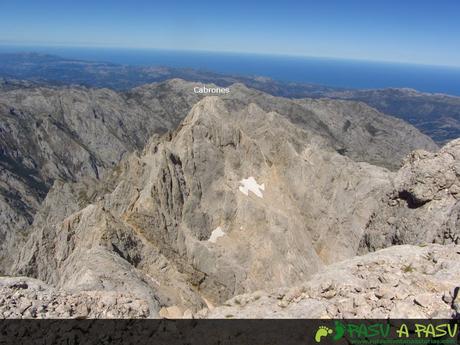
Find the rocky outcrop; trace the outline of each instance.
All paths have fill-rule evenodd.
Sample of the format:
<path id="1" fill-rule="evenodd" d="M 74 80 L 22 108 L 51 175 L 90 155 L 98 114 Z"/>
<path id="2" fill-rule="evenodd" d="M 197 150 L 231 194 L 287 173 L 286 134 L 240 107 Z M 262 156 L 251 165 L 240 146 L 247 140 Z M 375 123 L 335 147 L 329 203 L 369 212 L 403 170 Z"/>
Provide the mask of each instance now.
<path id="1" fill-rule="evenodd" d="M 96 318 L 144 318 L 149 316 L 148 303 L 128 294 L 121 294 L 109 291 L 103 292 L 88 292 L 71 294 L 57 290 L 50 286 L 38 280 L 24 277 L 13 278 L 7 277 L 0 277 L 0 318 L 30 319 L 41 318 L 73 318 L 77 319 Z"/>
<path id="2" fill-rule="evenodd" d="M 438 243 L 445 244 L 460 243 L 460 226 L 459 217 L 460 205 L 459 201 L 460 195 L 460 140 L 456 140 L 444 146 L 437 154 L 424 151 L 416 151 L 409 155 L 404 165 L 395 175 L 390 189 L 380 203 L 380 207 L 375 211 L 366 227 L 365 233 L 361 245 L 361 252 L 383 248 L 397 244 L 415 244 Z"/>
<path id="3" fill-rule="evenodd" d="M 375 319 L 394 318 L 460 318 L 459 278 L 460 274 L 460 246 L 451 245 L 447 246 L 431 245 L 424 247 L 404 245 L 389 248 L 331 265 L 315 275 L 307 282 L 296 287 L 286 288 L 270 292 L 259 291 L 234 297 L 221 306 L 202 310 L 194 316 L 198 318 L 351 318 L 371 318 Z"/>

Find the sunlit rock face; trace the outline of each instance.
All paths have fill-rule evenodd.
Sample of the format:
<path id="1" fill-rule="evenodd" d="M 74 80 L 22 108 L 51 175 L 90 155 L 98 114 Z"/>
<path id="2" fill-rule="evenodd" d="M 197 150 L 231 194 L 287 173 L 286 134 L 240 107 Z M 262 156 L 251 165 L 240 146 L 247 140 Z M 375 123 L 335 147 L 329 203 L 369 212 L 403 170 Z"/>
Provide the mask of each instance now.
<path id="1" fill-rule="evenodd" d="M 52 205 L 60 199 L 62 186 L 55 186 L 45 201 L 46 206 L 36 221 L 36 227 L 16 265 L 17 272 L 31 273 L 58 286 L 69 288 L 99 289 L 109 285 L 114 289 L 136 291 L 145 298 L 150 293 L 158 306 L 177 304 L 196 309 L 209 302 L 220 303 L 236 294 L 257 289 L 268 289 L 299 283 L 328 263 L 355 255 L 362 231 L 376 203 L 375 196 L 388 182 L 389 172 L 385 169 L 354 161 L 335 152 L 322 137 L 293 125 L 284 117 L 274 112 L 268 113 L 253 103 L 236 111 L 218 97 L 207 97 L 195 105 L 173 136 L 152 139 L 141 153 L 129 156 L 105 183 L 94 183 L 93 202 L 75 212 L 71 210 L 66 214 Z M 122 277 L 125 270 L 131 277 L 129 286 L 124 286 Z M 77 189 L 78 183 L 69 188 Z M 107 275 L 108 266 L 112 273 Z"/>

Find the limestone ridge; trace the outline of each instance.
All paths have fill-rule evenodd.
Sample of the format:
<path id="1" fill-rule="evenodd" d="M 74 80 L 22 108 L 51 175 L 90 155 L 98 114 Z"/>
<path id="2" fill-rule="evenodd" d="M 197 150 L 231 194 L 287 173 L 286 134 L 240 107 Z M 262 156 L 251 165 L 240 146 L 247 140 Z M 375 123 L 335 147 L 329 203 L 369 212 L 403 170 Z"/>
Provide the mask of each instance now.
<path id="1" fill-rule="evenodd" d="M 134 91 L 128 94 L 120 94 L 107 89 L 89 89 L 78 87 L 68 87 L 56 88 L 32 86 L 0 92 L 0 167 L 0 234 L 2 255 L 6 249 L 12 250 L 17 242 L 27 236 L 29 227 L 40 204 L 55 180 L 76 181 L 85 176 L 99 178 L 106 170 L 115 166 L 125 154 L 142 148 L 153 133 L 163 133 L 177 125 L 196 100 L 191 94 L 182 95 L 179 90 L 168 97 L 161 97 L 167 91 L 164 86 L 157 86 L 158 97 L 150 94 L 138 94 Z M 11 264 L 6 254 L 4 268 Z M 142 97 L 146 98 L 145 102 L 138 100 Z"/>
<path id="2" fill-rule="evenodd" d="M 196 311 L 207 303 L 218 304 L 237 294 L 258 289 L 269 289 L 301 283 L 326 263 L 354 256 L 364 227 L 376 204 L 375 195 L 387 184 L 388 170 L 363 163 L 357 163 L 333 150 L 323 138 L 299 128 L 275 112 L 268 113 L 253 103 L 236 110 L 218 97 L 207 97 L 196 104 L 175 133 L 161 138 L 153 138 L 141 153 L 128 156 L 105 183 L 111 187 L 104 188 L 100 183 L 86 185 L 87 193 L 93 193 L 98 201 L 78 206 L 74 194 L 81 183 L 54 186 L 46 198 L 43 207 L 37 216 L 33 232 L 16 263 L 16 273 L 30 275 L 67 290 L 110 290 L 122 293 L 131 292 L 149 300 L 154 315 L 163 307 L 178 305 Z M 242 180 L 251 178 L 263 187 L 258 194 L 249 188 L 248 193 L 241 192 Z M 61 210 L 56 203 L 61 203 L 63 188 L 69 195 L 68 210 Z M 222 235 L 214 241 L 208 241 L 218 227 Z"/>
<path id="3" fill-rule="evenodd" d="M 18 82 L 17 87 L 2 89 L 0 93 L 0 166 L 0 271 L 7 271 L 11 265 L 11 256 L 8 252 L 17 250 L 17 246 L 28 236 L 31 223 L 44 198 L 55 181 L 79 181 L 83 176 L 98 179 L 117 164 L 128 153 L 142 148 L 153 134 L 162 134 L 170 130 L 174 130 L 196 102 L 205 96 L 193 93 L 193 88 L 202 84 L 173 79 L 166 82 L 146 85 L 124 92 L 117 92 L 106 89 L 91 89 L 80 87 L 46 87 L 39 84 Z M 353 159 L 396 169 L 404 156 L 414 149 L 436 150 L 436 145 L 413 127 L 397 119 L 384 115 L 365 105 L 351 101 L 301 100 L 297 101 L 271 96 L 262 92 L 249 89 L 241 84 L 234 84 L 229 94 L 220 97 L 229 108 L 242 109 L 253 103 L 268 113 L 274 111 L 304 130 L 322 137 L 336 151 Z"/>

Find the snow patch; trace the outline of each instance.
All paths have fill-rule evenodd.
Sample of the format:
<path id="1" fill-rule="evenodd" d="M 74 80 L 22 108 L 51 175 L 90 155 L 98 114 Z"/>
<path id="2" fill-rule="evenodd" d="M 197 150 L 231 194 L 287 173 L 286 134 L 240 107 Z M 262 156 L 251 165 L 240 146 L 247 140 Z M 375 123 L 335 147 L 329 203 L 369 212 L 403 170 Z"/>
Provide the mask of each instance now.
<path id="1" fill-rule="evenodd" d="M 224 233 L 221 227 L 217 227 L 216 229 L 212 231 L 210 238 L 207 240 L 212 243 L 216 243 L 217 239 L 221 237 L 225 236 L 225 231 Z"/>
<path id="2" fill-rule="evenodd" d="M 242 179 L 240 182 L 239 191 L 248 196 L 250 191 L 260 198 L 264 198 L 262 193 L 265 189 L 265 185 L 264 183 L 260 185 L 256 182 L 255 178 L 251 176 L 252 177 L 250 177 L 246 179 Z"/>

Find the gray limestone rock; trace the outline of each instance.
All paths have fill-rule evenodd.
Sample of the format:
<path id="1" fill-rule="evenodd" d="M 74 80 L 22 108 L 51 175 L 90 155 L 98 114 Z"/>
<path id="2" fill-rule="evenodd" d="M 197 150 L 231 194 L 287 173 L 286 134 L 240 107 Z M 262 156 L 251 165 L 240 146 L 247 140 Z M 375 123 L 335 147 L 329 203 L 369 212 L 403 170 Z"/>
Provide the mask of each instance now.
<path id="1" fill-rule="evenodd" d="M 108 291 L 103 292 L 91 291 L 72 294 L 58 290 L 38 280 L 24 277 L 0 277 L 0 293 L 2 297 L 2 303 L 0 303 L 0 318 L 20 318 L 24 319 L 61 318 L 75 318 L 79 319 L 94 318 L 147 318 L 150 314 L 148 303 L 129 294 L 124 294 Z M 110 303 L 106 302 L 111 299 Z"/>
<path id="2" fill-rule="evenodd" d="M 392 181 L 392 186 L 380 202 L 380 207 L 375 211 L 366 227 L 365 233 L 360 246 L 360 251 L 365 252 L 398 244 L 416 244 L 439 243 L 443 244 L 460 243 L 460 229 L 459 214 L 460 206 L 457 188 L 460 184 L 460 168 L 459 164 L 460 152 L 460 140 L 455 140 L 446 145 L 438 153 L 431 153 L 424 151 L 416 151 L 408 156 L 402 168 L 397 172 Z M 432 259 L 438 261 L 437 257 Z"/>
<path id="3" fill-rule="evenodd" d="M 145 300 L 149 287 L 152 310 L 177 305 L 196 310 L 209 303 L 218 304 L 236 294 L 259 289 L 267 289 L 300 283 L 329 263 L 354 256 L 365 225 L 376 204 L 375 197 L 388 183 L 388 170 L 363 163 L 357 163 L 335 152 L 322 137 L 295 126 L 284 117 L 274 112 L 268 113 L 253 103 L 236 111 L 219 97 L 207 97 L 195 105 L 176 133 L 151 140 L 142 152 L 130 155 L 105 183 L 86 183 L 86 193 L 95 196 L 80 206 L 74 196 L 67 213 L 58 207 L 62 199 L 61 189 L 82 190 L 77 184 L 72 187 L 55 186 L 47 197 L 36 221 L 34 230 L 16 263 L 16 272 L 34 276 L 62 288 L 76 287 L 81 290 L 97 290 L 135 291 Z M 126 285 L 123 275 L 133 276 Z"/>
<path id="4" fill-rule="evenodd" d="M 395 246 L 328 266 L 299 287 L 283 289 L 279 300 L 280 291 L 259 292 L 235 297 L 220 306 L 197 313 L 194 317 L 221 318 L 323 318 L 449 318 L 456 317 L 456 307 L 451 303 L 446 303 L 443 296 L 458 288 L 460 273 L 459 257 L 459 246 L 431 245 L 424 247 L 404 245 Z M 398 280 L 398 284 L 381 283 L 377 293 L 374 287 L 368 285 L 367 280 L 376 279 L 383 275 Z M 437 255 L 448 264 L 446 268 L 441 268 L 428 258 L 433 255 Z M 426 276 L 423 271 L 426 264 L 436 267 L 436 274 Z M 324 285 L 337 292 L 334 296 L 324 296 Z M 287 297 L 292 290 L 301 291 L 295 299 Z M 412 270 L 407 270 L 407 262 L 411 263 Z M 376 295 L 378 300 L 371 298 Z"/>

